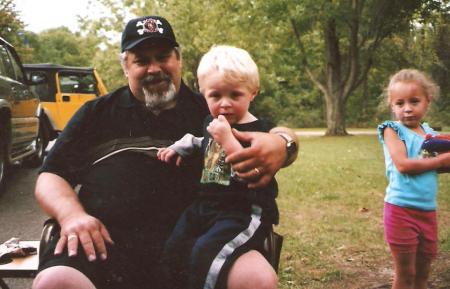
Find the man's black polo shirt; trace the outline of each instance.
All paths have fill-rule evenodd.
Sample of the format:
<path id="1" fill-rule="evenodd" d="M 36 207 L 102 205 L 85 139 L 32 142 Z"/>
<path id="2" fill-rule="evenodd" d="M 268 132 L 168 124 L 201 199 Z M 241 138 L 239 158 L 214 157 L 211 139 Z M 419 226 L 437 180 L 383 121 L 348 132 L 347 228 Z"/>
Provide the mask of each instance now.
<path id="1" fill-rule="evenodd" d="M 148 230 L 160 237 L 154 236 L 160 243 L 169 232 L 184 207 L 192 201 L 198 180 L 201 163 L 201 158 L 189 159 L 181 169 L 145 155 L 134 152 L 123 152 L 106 159 L 94 165 L 90 165 L 89 152 L 97 146 L 113 139 L 149 136 L 156 139 L 173 141 L 177 140 L 188 132 L 198 136 L 202 135 L 202 123 L 208 112 L 205 100 L 199 95 L 194 93 L 182 83 L 176 107 L 162 112 L 157 117 L 148 111 L 132 96 L 128 87 L 123 87 L 104 97 L 101 97 L 87 103 L 76 113 L 58 139 L 46 159 L 40 172 L 49 172 L 59 175 L 73 185 L 81 184 L 79 198 L 88 213 L 100 219 L 106 226 L 116 241 L 118 236 L 126 232 L 136 231 L 136 237 Z"/>

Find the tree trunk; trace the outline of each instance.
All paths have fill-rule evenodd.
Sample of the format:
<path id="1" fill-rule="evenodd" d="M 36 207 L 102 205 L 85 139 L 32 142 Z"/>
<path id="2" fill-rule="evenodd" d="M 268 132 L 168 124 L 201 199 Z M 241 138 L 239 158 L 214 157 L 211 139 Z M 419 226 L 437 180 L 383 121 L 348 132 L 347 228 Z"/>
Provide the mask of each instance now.
<path id="1" fill-rule="evenodd" d="M 326 105 L 326 111 L 327 129 L 325 135 L 328 136 L 343 136 L 348 135 L 345 126 L 345 103 L 343 100 L 344 98 L 340 95 L 332 95 L 329 94 L 325 95 Z"/>

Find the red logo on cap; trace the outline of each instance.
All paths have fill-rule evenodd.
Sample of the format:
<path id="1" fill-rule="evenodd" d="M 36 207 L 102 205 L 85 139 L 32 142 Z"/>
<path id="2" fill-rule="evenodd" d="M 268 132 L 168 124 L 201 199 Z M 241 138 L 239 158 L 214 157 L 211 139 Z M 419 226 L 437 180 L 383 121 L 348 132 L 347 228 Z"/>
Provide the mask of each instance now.
<path id="1" fill-rule="evenodd" d="M 142 21 L 138 21 L 136 25 L 136 27 L 139 27 L 140 26 L 141 28 L 137 30 L 138 34 L 142 35 L 144 33 L 153 33 L 158 32 L 162 34 L 164 29 L 161 27 L 160 27 L 162 24 L 160 20 L 156 20 L 152 18 L 149 18 Z"/>

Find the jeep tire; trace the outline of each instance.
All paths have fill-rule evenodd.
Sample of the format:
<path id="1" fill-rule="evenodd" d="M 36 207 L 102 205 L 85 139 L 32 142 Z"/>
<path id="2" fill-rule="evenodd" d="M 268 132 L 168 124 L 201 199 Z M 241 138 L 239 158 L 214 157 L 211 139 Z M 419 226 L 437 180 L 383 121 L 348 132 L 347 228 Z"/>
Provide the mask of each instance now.
<path id="1" fill-rule="evenodd" d="M 45 126 L 41 123 L 39 126 L 39 131 L 35 141 L 36 151 L 34 154 L 24 160 L 23 163 L 26 167 L 33 168 L 35 168 L 41 166 L 45 157 L 45 150 L 48 143 L 46 136 L 47 135 Z"/>
<path id="2" fill-rule="evenodd" d="M 0 196 L 5 191 L 6 181 L 7 162 L 6 161 L 6 148 L 5 143 L 1 141 L 1 137 L 0 139 Z M 2 135 L 1 133 L 0 131 L 0 135 Z"/>

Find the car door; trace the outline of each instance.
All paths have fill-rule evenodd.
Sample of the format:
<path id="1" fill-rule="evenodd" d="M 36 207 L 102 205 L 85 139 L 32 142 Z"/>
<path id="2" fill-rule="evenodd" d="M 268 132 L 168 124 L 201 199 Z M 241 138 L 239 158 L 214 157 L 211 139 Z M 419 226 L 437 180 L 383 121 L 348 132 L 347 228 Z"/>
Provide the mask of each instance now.
<path id="1" fill-rule="evenodd" d="M 58 117 L 55 121 L 58 130 L 62 130 L 73 115 L 85 102 L 95 98 L 99 95 L 96 79 L 92 71 L 59 71 L 56 75 L 57 90 L 56 97 L 56 104 L 58 113 Z"/>
<path id="2" fill-rule="evenodd" d="M 35 139 L 38 133 L 39 121 L 37 115 L 37 111 L 39 103 L 37 98 L 32 94 L 27 84 L 23 70 L 21 69 L 21 65 L 16 55 L 5 46 L 1 45 L 0 50 L 1 57 L 3 64 L 4 73 L 3 77 L 8 80 L 8 87 L 3 89 L 9 89 L 9 98 L 11 117 L 11 158 L 24 153 L 31 149 L 31 144 Z"/>

